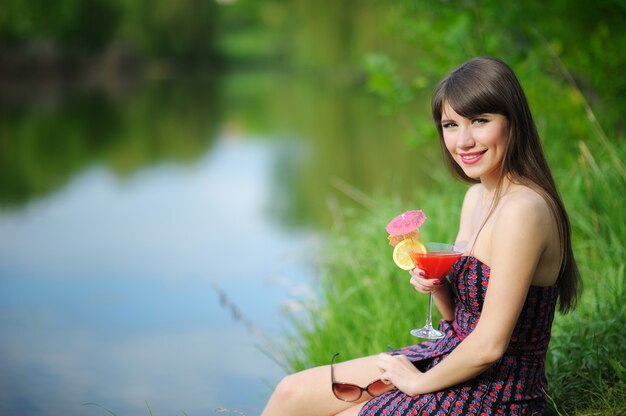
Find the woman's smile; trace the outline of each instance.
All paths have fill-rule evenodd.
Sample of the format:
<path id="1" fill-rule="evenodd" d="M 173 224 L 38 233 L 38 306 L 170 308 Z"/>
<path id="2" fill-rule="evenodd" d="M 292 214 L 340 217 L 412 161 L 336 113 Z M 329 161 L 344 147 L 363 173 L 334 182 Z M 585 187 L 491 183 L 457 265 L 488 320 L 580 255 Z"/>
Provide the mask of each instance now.
<path id="1" fill-rule="evenodd" d="M 471 165 L 477 163 L 487 151 L 488 150 L 483 151 L 467 153 L 458 153 L 460 158 L 463 163 L 467 165 Z"/>

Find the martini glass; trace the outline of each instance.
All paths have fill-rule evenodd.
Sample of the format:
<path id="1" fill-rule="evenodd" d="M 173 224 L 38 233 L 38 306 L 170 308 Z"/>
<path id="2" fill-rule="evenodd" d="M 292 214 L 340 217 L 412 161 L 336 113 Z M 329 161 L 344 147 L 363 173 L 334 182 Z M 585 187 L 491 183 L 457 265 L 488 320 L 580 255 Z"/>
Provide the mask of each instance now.
<path id="1" fill-rule="evenodd" d="M 430 242 L 425 244 L 427 251 L 426 253 L 412 252 L 411 256 L 416 266 L 423 270 L 427 279 L 440 279 L 449 273 L 453 265 L 461 256 L 463 252 L 461 249 L 451 244 Z M 416 337 L 430 339 L 439 339 L 444 337 L 443 333 L 433 328 L 432 323 L 432 293 L 429 293 L 428 311 L 425 326 L 418 329 L 414 329 L 409 333 Z"/>

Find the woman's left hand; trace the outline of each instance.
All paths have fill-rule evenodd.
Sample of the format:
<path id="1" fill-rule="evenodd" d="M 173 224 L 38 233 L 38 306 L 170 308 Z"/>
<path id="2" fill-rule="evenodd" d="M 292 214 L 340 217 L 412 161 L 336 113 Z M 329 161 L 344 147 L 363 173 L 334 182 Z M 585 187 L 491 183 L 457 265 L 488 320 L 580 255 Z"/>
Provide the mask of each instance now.
<path id="1" fill-rule="evenodd" d="M 392 384 L 407 395 L 414 396 L 417 392 L 417 386 L 423 373 L 419 371 L 405 355 L 392 355 L 381 353 L 378 357 L 377 365 L 381 371 L 381 380 L 387 384 Z"/>

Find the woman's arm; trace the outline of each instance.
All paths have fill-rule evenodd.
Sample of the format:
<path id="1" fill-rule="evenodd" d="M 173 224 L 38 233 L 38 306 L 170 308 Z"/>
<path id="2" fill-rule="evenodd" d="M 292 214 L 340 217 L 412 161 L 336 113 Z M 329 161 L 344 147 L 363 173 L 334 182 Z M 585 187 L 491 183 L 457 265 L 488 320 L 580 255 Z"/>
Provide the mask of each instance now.
<path id="1" fill-rule="evenodd" d="M 539 197 L 529 197 L 527 195 L 502 202 L 492 228 L 490 257 L 491 273 L 481 316 L 474 331 L 447 357 L 436 366 L 424 373 L 419 372 L 405 356 L 392 356 L 385 354 L 380 355 L 379 365 L 383 373 L 382 378 L 392 383 L 407 394 L 413 395 L 436 391 L 467 380 L 486 370 L 504 354 L 524 303 L 534 272 L 548 240 L 548 230 L 552 229 L 551 224 L 552 218 L 545 202 Z"/>

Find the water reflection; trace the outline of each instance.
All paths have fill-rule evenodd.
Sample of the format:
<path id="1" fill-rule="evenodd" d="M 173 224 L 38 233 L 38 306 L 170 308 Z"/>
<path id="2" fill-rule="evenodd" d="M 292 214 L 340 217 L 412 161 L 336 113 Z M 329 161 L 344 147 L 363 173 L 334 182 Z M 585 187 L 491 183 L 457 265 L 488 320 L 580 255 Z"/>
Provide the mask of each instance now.
<path id="1" fill-rule="evenodd" d="M 120 176 L 130 175 L 152 164 L 168 161 L 194 161 L 207 150 L 216 137 L 222 115 L 220 93 L 213 79 L 204 79 L 191 82 L 145 82 L 137 88 L 136 93 L 125 97 L 111 96 L 100 90 L 83 90 L 76 87 L 64 89 L 64 95 L 43 106 L 39 95 L 30 96 L 31 102 L 0 102 L 0 204 L 6 207 L 19 207 L 36 197 L 44 197 L 64 186 L 78 173 L 95 164 L 102 166 Z"/>
<path id="2" fill-rule="evenodd" d="M 83 402 L 97 402 L 120 414 L 136 414 L 146 410 L 146 403 L 160 414 L 184 412 L 196 415 L 221 406 L 255 415 L 268 394 L 268 387 L 283 373 L 277 365 L 257 348 L 282 333 L 280 306 L 300 284 L 310 278 L 307 253 L 315 249 L 311 231 L 285 231 L 269 224 L 264 214 L 271 185 L 272 145 L 248 140 L 222 140 L 198 162 L 187 166 L 163 164 L 142 171 L 124 180 L 101 168 L 92 168 L 75 178 L 54 196 L 30 203 L 24 210 L 0 213 L 0 345 L 0 368 L 3 413 L 10 414 L 97 414 L 96 409 L 80 407 Z M 228 293 L 230 309 L 222 306 L 213 287 L 218 287 L 223 298 Z M 233 304 L 237 307 L 240 320 L 232 319 Z"/>

